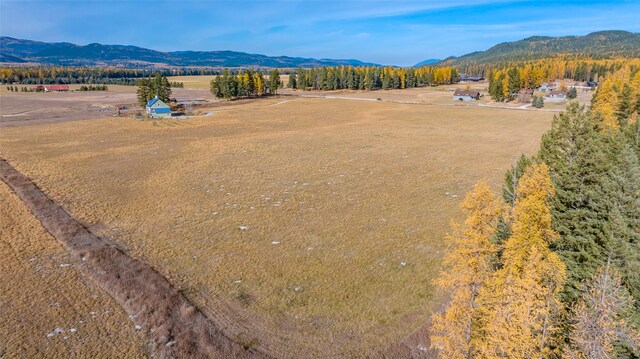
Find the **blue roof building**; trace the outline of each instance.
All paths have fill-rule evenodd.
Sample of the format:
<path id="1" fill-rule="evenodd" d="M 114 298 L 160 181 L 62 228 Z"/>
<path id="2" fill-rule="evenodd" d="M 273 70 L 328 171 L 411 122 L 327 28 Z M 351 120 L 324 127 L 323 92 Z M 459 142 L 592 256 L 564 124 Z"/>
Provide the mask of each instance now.
<path id="1" fill-rule="evenodd" d="M 171 117 L 171 111 L 170 107 L 156 96 L 147 102 L 146 107 L 146 112 L 149 117 L 154 118 L 167 118 Z"/>

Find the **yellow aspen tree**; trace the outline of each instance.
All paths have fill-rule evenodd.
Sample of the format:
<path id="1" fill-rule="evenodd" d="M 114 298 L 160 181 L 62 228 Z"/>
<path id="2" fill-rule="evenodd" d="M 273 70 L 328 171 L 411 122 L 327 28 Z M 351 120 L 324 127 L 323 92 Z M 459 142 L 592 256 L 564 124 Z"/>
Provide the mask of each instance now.
<path id="1" fill-rule="evenodd" d="M 442 357 L 453 359 L 467 359 L 473 357 L 475 352 L 474 337 L 474 329 L 478 311 L 477 300 L 479 290 L 492 272 L 492 261 L 497 250 L 496 245 L 492 242 L 502 209 L 501 201 L 484 182 L 479 182 L 467 196 L 461 206 L 467 214 L 466 220 L 462 226 L 453 224 L 453 234 L 449 235 L 447 239 L 451 248 L 444 260 L 447 269 L 441 273 L 435 282 L 438 287 L 450 293 L 451 300 L 443 313 L 434 314 L 431 331 L 431 339 L 432 347 L 438 350 Z"/>
<path id="2" fill-rule="evenodd" d="M 562 306 L 558 296 L 566 281 L 566 267 L 559 257 L 549 249 L 549 245 L 559 236 L 551 228 L 551 214 L 548 202 L 554 193 L 547 166 L 542 164 L 530 166 L 520 180 L 518 187 L 519 196 L 513 209 L 512 234 L 506 241 L 502 257 L 502 267 L 494 273 L 481 290 L 478 296 L 480 316 L 477 342 L 481 357 L 490 358 L 535 358 L 548 357 L 556 335 L 559 331 L 558 324 Z"/>
<path id="3" fill-rule="evenodd" d="M 242 80 L 245 90 L 246 88 L 247 94 L 245 95 L 249 96 L 252 95 L 253 87 L 253 83 L 252 78 L 251 78 L 249 73 L 247 72 L 245 72 L 243 76 L 242 74 Z"/>
<path id="4" fill-rule="evenodd" d="M 631 82 L 632 88 L 636 93 L 640 92 L 640 70 L 635 73 L 636 74 L 632 77 Z"/>
<path id="5" fill-rule="evenodd" d="M 617 95 L 614 90 L 614 82 L 610 79 L 606 79 L 599 87 L 594 97 L 591 109 L 595 112 L 602 116 L 602 125 L 603 129 L 616 130 L 619 128 L 619 123 L 615 113 L 617 99 Z"/>
<path id="6" fill-rule="evenodd" d="M 509 77 L 508 72 L 506 72 L 502 82 L 502 91 L 504 98 L 508 99 L 510 98 L 509 85 Z"/>
<path id="7" fill-rule="evenodd" d="M 264 91 L 264 84 L 262 76 L 259 76 L 261 75 L 257 73 L 255 74 L 254 75 L 254 83 L 256 95 L 260 96 L 263 95 Z"/>

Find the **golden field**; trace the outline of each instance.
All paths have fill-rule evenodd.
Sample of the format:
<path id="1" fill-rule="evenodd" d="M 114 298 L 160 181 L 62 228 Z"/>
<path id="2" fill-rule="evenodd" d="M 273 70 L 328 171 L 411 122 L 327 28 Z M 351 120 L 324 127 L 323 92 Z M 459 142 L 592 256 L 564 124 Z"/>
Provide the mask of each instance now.
<path id="1" fill-rule="evenodd" d="M 145 337 L 135 332 L 134 325 L 113 299 L 85 279 L 63 247 L 49 235 L 18 197 L 14 194 L 4 182 L 0 182 L 0 286 L 0 358 L 67 358 L 84 357 L 107 358 L 146 358 Z"/>
<path id="2" fill-rule="evenodd" d="M 366 355 L 402 340 L 428 320 L 431 312 L 438 309 L 444 299 L 432 288 L 446 245 L 444 238 L 451 219 L 460 219 L 459 202 L 477 180 L 486 179 L 498 193 L 505 169 L 520 153 L 535 153 L 541 134 L 549 128 L 553 113 L 464 106 L 444 106 L 336 99 L 295 98 L 262 100 L 225 107 L 207 117 L 165 121 L 136 121 L 120 118 L 9 128 L 0 131 L 0 154 L 94 232 L 120 244 L 131 255 L 149 263 L 185 293 L 198 307 L 224 325 L 230 336 L 285 357 L 298 353 L 325 357 Z"/>

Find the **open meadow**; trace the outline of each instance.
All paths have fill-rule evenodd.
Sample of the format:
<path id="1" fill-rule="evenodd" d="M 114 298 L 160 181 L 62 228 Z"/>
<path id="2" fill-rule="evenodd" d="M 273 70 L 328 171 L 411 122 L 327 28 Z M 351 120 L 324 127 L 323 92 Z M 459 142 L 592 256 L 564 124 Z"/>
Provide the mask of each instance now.
<path id="1" fill-rule="evenodd" d="M 48 195 L 97 234 L 116 243 L 130 255 L 151 264 L 215 322 L 232 339 L 276 356 L 343 357 L 370 355 L 402 341 L 427 323 L 432 312 L 439 309 L 445 299 L 433 287 L 446 246 L 445 236 L 452 218 L 461 220 L 460 201 L 476 180 L 485 179 L 499 193 L 505 169 L 520 153 L 535 153 L 541 134 L 549 128 L 553 113 L 467 106 L 446 106 L 338 99 L 285 97 L 233 103 L 221 108 L 213 107 L 211 116 L 178 120 L 136 121 L 129 118 L 110 118 L 1 129 L 0 134 L 0 156 L 34 181 Z"/>
<path id="2" fill-rule="evenodd" d="M 20 199 L 14 194 L 4 182 L 0 182 L 0 286 L 0 358 L 70 358 L 85 357 L 106 358 L 110 357 L 143 358 L 148 356 L 144 337 L 135 330 L 132 322 L 114 300 L 82 275 L 62 245 L 49 235 Z"/>

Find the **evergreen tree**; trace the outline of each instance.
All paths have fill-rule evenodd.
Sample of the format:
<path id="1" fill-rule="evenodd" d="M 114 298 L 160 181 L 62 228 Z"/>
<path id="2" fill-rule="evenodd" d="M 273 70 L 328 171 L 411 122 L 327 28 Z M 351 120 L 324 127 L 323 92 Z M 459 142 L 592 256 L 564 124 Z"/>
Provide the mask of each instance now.
<path id="1" fill-rule="evenodd" d="M 510 100 L 513 100 L 517 95 L 521 88 L 520 74 L 517 68 L 511 68 L 508 73 L 508 96 Z"/>
<path id="2" fill-rule="evenodd" d="M 289 76 L 287 87 L 292 89 L 296 89 L 297 88 L 297 84 L 296 77 L 297 77 L 295 73 L 291 73 Z"/>
<path id="3" fill-rule="evenodd" d="M 625 83 L 622 90 L 618 95 L 617 108 L 616 106 L 615 115 L 619 123 L 619 125 L 624 126 L 630 118 L 635 109 L 632 96 L 633 94 L 631 86 L 629 84 Z"/>
<path id="4" fill-rule="evenodd" d="M 151 82 L 147 79 L 143 78 L 144 79 L 139 79 L 137 83 L 138 88 L 136 92 L 137 96 L 138 103 L 140 106 L 144 108 L 147 102 L 152 98 L 150 86 L 149 82 Z"/>
<path id="5" fill-rule="evenodd" d="M 630 142 L 630 136 L 620 132 L 600 132 L 601 116 L 586 111 L 577 104 L 570 104 L 565 112 L 555 117 L 550 131 L 543 136 L 539 158 L 549 164 L 552 178 L 557 194 L 552 203 L 554 229 L 560 233 L 561 239 L 552 246 L 569 268 L 569 277 L 563 298 L 567 303 L 575 302 L 580 294 L 579 284 L 594 276 L 597 269 L 603 266 L 609 255 L 613 256 L 611 264 L 619 270 L 628 289 L 636 299 L 640 298 L 640 185 L 640 170 L 637 153 Z"/>
<path id="6" fill-rule="evenodd" d="M 149 81 L 147 86 L 149 90 L 148 96 L 149 96 L 148 100 L 156 96 L 162 101 L 166 103 L 170 101 L 169 100 L 171 95 L 171 87 L 169 82 L 166 77 L 159 74 L 157 74 L 154 78 Z"/>
<path id="7" fill-rule="evenodd" d="M 573 99 L 577 98 L 577 91 L 575 87 L 571 87 L 571 88 L 568 93 L 567 98 L 569 99 Z"/>

